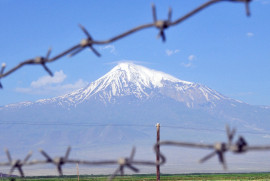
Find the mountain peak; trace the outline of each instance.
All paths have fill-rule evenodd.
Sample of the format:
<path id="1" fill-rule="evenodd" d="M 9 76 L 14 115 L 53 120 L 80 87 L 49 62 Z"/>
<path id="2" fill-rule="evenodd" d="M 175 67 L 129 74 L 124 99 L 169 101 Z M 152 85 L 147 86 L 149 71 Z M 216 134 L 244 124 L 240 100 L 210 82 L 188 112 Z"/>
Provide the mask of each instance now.
<path id="1" fill-rule="evenodd" d="M 112 69 L 113 70 L 123 70 L 128 71 L 131 67 L 135 67 L 139 65 L 135 65 L 134 63 L 128 62 L 119 62 L 121 63 L 117 63 L 119 64 Z"/>
<path id="2" fill-rule="evenodd" d="M 138 81 L 144 85 L 144 86 L 151 87 L 151 86 L 156 87 L 163 87 L 163 85 L 162 81 L 180 82 L 184 84 L 192 84 L 191 82 L 183 81 L 163 72 L 147 68 L 143 66 L 128 62 L 121 62 L 116 66 L 109 72 L 104 76 L 109 75 L 116 74 L 118 77 L 121 73 L 125 73 L 127 77 L 128 81 Z"/>
<path id="3" fill-rule="evenodd" d="M 96 99 L 100 99 L 104 102 L 114 102 L 115 98 L 118 97 L 130 96 L 134 97 L 138 99 L 147 99 L 151 97 L 155 91 L 155 89 L 165 88 L 167 84 L 177 84 L 181 86 L 189 86 L 194 84 L 194 83 L 183 81 L 163 72 L 158 71 L 147 68 L 143 66 L 128 62 L 121 62 L 110 71 L 106 74 L 97 80 L 93 82 L 87 87 L 60 97 L 69 100 L 64 102 L 71 102 L 77 104 L 93 98 Z"/>

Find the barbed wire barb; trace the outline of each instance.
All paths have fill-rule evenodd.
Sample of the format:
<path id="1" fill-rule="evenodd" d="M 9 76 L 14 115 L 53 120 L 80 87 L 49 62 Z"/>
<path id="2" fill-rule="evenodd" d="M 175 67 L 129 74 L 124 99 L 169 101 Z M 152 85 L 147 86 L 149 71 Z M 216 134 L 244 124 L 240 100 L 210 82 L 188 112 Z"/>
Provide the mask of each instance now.
<path id="1" fill-rule="evenodd" d="M 8 159 L 8 163 L 0 164 L 1 165 L 7 166 L 11 166 L 11 168 L 9 174 L 10 176 L 13 173 L 16 168 L 17 168 L 21 177 L 24 177 L 24 173 L 22 169 L 23 166 L 27 164 L 27 162 L 31 156 L 32 154 L 31 150 L 26 156 L 22 162 L 20 159 L 14 160 L 12 160 L 12 158 L 8 149 L 5 149 L 6 154 Z"/>
<path id="2" fill-rule="evenodd" d="M 37 61 L 34 63 L 41 64 L 46 71 L 47 71 L 50 76 L 53 76 L 53 74 L 51 70 L 46 66 L 46 63 L 49 62 L 49 57 L 51 53 L 52 49 L 50 47 L 47 53 L 46 57 L 38 57 L 34 60 Z"/>
<path id="3" fill-rule="evenodd" d="M 71 57 L 77 54 L 83 50 L 84 48 L 89 47 L 91 51 L 92 50 L 99 58 L 101 55 L 97 50 L 93 48 L 92 43 L 93 45 L 93 40 L 91 35 L 89 33 L 85 28 L 85 27 L 80 24 L 79 25 L 79 26 L 85 34 L 87 37 L 87 39 L 83 39 L 80 43 L 80 47 L 74 50 L 73 53 L 72 52 L 69 56 Z"/>
<path id="4" fill-rule="evenodd" d="M 152 6 L 152 11 L 154 23 L 155 27 L 159 29 L 159 33 L 157 37 L 161 37 L 163 42 L 164 42 L 166 41 L 166 37 L 164 31 L 166 29 L 170 26 L 171 22 L 172 14 L 172 10 L 173 9 L 169 8 L 168 15 L 168 19 L 166 20 L 157 20 L 156 9 L 155 5 L 153 3 Z"/>
<path id="5" fill-rule="evenodd" d="M 226 126 L 226 129 L 228 141 L 229 146 L 231 146 L 232 141 L 236 132 L 236 129 L 235 128 L 231 129 L 230 128 L 227 124 Z"/>
<path id="6" fill-rule="evenodd" d="M 220 163 L 223 165 L 224 170 L 228 169 L 227 168 L 225 161 L 224 154 L 224 153 L 228 151 L 226 146 L 228 146 L 224 143 L 216 143 L 215 145 L 214 143 L 213 149 L 214 147 L 214 151 L 211 153 L 207 155 L 200 160 L 199 159 L 199 163 L 202 163 L 208 160 L 214 156 L 217 155 Z"/>
<path id="7" fill-rule="evenodd" d="M 5 70 L 6 64 L 4 63 L 2 63 L 1 70 L 0 71 L 0 75 L 2 75 L 4 72 L 4 68 Z M 3 87 L 1 83 L 1 81 L 0 82 L 0 88 L 4 88 Z M 1 80 L 1 78 L 0 76 L 0 80 Z"/>
<path id="8" fill-rule="evenodd" d="M 236 1 L 245 3 L 246 15 L 249 16 L 250 16 L 251 12 L 250 14 L 250 9 L 249 5 L 252 0 L 233 0 L 231 1 Z"/>
<path id="9" fill-rule="evenodd" d="M 116 170 L 108 179 L 108 181 L 111 181 L 120 171 L 121 176 L 125 175 L 124 174 L 124 168 L 127 167 L 133 171 L 137 173 L 138 171 L 139 173 L 139 169 L 138 169 L 133 166 L 132 165 L 133 160 L 135 155 L 136 148 L 134 146 L 133 148 L 131 154 L 129 158 L 120 158 L 118 161 L 119 166 Z"/>
<path id="10" fill-rule="evenodd" d="M 57 157 L 53 159 L 43 150 L 41 148 L 40 152 L 47 160 L 46 159 L 45 163 L 53 163 L 57 168 L 57 170 L 60 176 L 62 176 L 63 175 L 62 166 L 68 162 L 68 158 L 71 148 L 72 147 L 68 147 L 66 153 L 64 157 Z"/>

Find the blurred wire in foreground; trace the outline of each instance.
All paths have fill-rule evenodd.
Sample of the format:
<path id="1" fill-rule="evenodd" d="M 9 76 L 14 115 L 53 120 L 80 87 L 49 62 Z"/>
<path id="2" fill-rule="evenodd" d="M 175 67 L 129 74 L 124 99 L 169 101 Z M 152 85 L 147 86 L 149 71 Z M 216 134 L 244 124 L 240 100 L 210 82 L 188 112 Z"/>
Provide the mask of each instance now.
<path id="1" fill-rule="evenodd" d="M 55 165 L 59 175 L 63 175 L 62 166 L 66 164 L 78 164 L 91 166 L 110 165 L 116 165 L 117 167 L 115 171 L 112 175 L 108 177 L 108 180 L 112 180 L 119 174 L 124 176 L 124 169 L 127 168 L 137 173 L 140 171 L 136 166 L 140 165 L 149 166 L 155 167 L 164 165 L 166 162 L 166 156 L 159 151 L 158 147 L 165 146 L 175 146 L 196 148 L 205 149 L 212 149 L 213 151 L 209 154 L 202 158 L 199 162 L 202 163 L 206 161 L 216 155 L 218 156 L 219 161 L 223 166 L 226 171 L 227 167 L 224 155 L 227 152 L 231 152 L 235 153 L 240 154 L 244 153 L 248 151 L 263 151 L 270 150 L 270 145 L 254 146 L 249 146 L 247 142 L 243 136 L 239 136 L 238 140 L 233 143 L 233 140 L 236 130 L 234 129 L 231 130 L 227 125 L 226 129 L 227 135 L 227 142 L 218 142 L 214 144 L 206 144 L 185 142 L 167 141 L 161 141 L 155 144 L 154 147 L 155 154 L 158 154 L 160 161 L 139 160 L 135 160 L 135 147 L 133 148 L 129 157 L 123 157 L 116 160 L 110 160 L 94 161 L 75 159 L 70 159 L 69 156 L 71 149 L 69 146 L 64 156 L 52 158 L 48 153 L 41 149 L 40 152 L 45 158 L 45 160 L 40 160 L 28 161 L 32 154 L 32 152 L 29 152 L 22 162 L 20 159 L 12 160 L 10 153 L 7 149 L 5 151 L 9 162 L 3 163 L 0 162 L 0 166 L 4 167 L 9 166 L 11 167 L 9 174 L 11 175 L 15 169 L 18 169 L 21 177 L 24 177 L 24 173 L 22 167 L 27 165 L 30 166 L 41 164 L 51 164 Z"/>

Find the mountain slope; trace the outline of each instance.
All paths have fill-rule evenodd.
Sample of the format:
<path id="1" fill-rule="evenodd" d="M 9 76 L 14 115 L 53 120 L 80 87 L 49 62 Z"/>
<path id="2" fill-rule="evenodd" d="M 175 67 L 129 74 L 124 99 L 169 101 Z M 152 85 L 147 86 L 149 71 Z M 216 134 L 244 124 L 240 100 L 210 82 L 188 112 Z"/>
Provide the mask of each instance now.
<path id="1" fill-rule="evenodd" d="M 111 103 L 115 102 L 117 98 L 126 96 L 130 96 L 137 99 L 143 100 L 158 96 L 166 96 L 181 102 L 183 102 L 190 107 L 198 102 L 202 103 L 211 101 L 216 100 L 225 99 L 225 97 L 218 93 L 204 86 L 181 80 L 169 75 L 159 71 L 151 70 L 142 66 L 137 65 L 130 63 L 121 63 L 115 67 L 109 72 L 105 75 L 85 88 L 59 98 L 63 100 L 72 102 L 76 104 L 83 102 L 92 98 L 99 99 L 106 103 L 110 102 Z"/>

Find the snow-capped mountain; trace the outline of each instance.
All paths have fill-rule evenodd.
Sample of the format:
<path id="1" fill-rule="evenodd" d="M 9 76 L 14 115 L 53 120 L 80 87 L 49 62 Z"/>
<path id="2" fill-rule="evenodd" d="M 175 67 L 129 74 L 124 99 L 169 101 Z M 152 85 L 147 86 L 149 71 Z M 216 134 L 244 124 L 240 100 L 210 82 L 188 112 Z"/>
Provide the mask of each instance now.
<path id="1" fill-rule="evenodd" d="M 183 103 L 190 108 L 204 105 L 215 106 L 217 101 L 226 100 L 232 100 L 203 85 L 181 80 L 170 75 L 159 71 L 149 69 L 140 65 L 136 65 L 132 63 L 120 63 L 106 74 L 97 80 L 91 83 L 86 87 L 62 96 L 49 99 L 45 99 L 37 101 L 36 104 L 43 104 L 54 103 L 63 106 L 73 106 L 93 100 L 99 100 L 106 104 L 109 103 L 116 103 L 118 99 L 127 98 L 131 101 L 143 101 L 159 97 L 167 97 Z M 18 104 L 18 106 L 26 105 L 27 106 L 32 105 L 28 102 Z M 8 105 L 12 107 L 17 105 Z"/>

